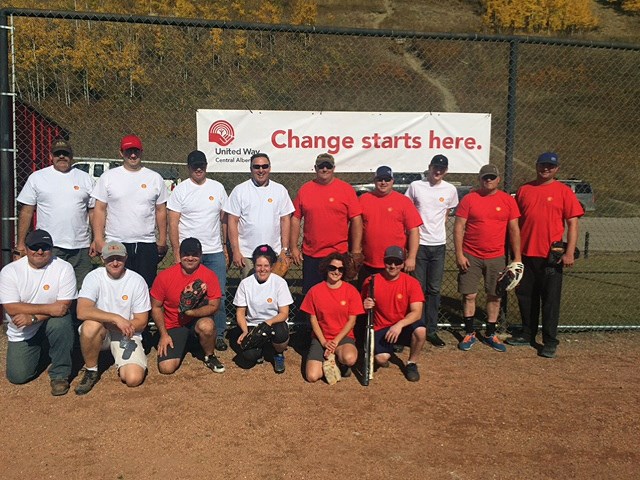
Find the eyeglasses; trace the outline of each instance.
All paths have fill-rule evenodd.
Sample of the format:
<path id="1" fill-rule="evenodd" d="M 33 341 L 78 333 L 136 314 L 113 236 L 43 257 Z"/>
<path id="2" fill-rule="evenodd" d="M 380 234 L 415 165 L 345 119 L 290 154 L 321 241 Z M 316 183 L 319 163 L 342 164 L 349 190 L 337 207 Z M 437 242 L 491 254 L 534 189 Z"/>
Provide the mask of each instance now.
<path id="1" fill-rule="evenodd" d="M 64 151 L 55 151 L 57 152 L 53 152 L 52 155 L 54 158 L 59 157 L 69 157 L 70 154 L 68 152 Z"/>
<path id="2" fill-rule="evenodd" d="M 403 260 L 391 258 L 387 258 L 383 260 L 386 265 L 395 266 L 399 266 L 403 264 L 404 262 Z"/>
<path id="3" fill-rule="evenodd" d="M 328 271 L 332 272 L 336 271 L 340 273 L 342 273 L 344 272 L 344 268 L 343 266 L 339 267 L 334 265 L 328 265 L 327 268 Z"/>
<path id="4" fill-rule="evenodd" d="M 125 150 L 124 150 L 123 154 L 125 157 L 129 157 L 134 154 L 137 156 L 141 156 L 140 155 L 141 150 L 137 148 L 130 148 Z"/>
<path id="5" fill-rule="evenodd" d="M 497 179 L 497 176 L 492 174 L 488 175 L 486 175 L 482 177 L 482 180 L 485 181 L 492 181 Z"/>
<path id="6" fill-rule="evenodd" d="M 376 177 L 375 180 L 377 182 L 390 182 L 392 181 L 392 177 L 388 177 L 389 176 L 385 177 Z"/>
<path id="7" fill-rule="evenodd" d="M 334 167 L 334 165 L 329 162 L 323 162 L 317 165 L 316 164 L 316 169 L 321 170 L 321 169 L 325 169 L 332 170 Z"/>
<path id="8" fill-rule="evenodd" d="M 253 164 L 252 167 L 254 170 L 258 170 L 262 169 L 265 170 L 270 168 L 270 164 Z"/>
<path id="9" fill-rule="evenodd" d="M 103 259 L 105 264 L 108 263 L 110 263 L 116 261 L 121 262 L 125 262 L 126 259 L 127 258 L 122 256 L 116 255 L 112 256 L 111 256 L 105 259 Z"/>
<path id="10" fill-rule="evenodd" d="M 44 252 L 48 251 L 52 249 L 52 246 L 47 244 L 38 244 L 34 245 L 28 246 L 30 250 L 37 252 L 38 250 L 42 250 Z"/>

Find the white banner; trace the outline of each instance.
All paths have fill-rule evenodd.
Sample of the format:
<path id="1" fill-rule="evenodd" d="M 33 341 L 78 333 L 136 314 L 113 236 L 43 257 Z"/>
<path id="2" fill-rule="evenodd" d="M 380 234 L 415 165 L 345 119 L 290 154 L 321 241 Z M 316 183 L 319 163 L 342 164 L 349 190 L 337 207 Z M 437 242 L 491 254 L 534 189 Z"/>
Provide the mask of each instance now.
<path id="1" fill-rule="evenodd" d="M 443 154 L 449 158 L 449 172 L 454 173 L 477 173 L 482 165 L 489 163 L 491 122 L 491 114 L 464 113 L 329 112 L 224 110 L 198 110 L 196 115 L 197 123 L 197 147 L 207 155 L 208 171 L 225 172 L 248 172 L 250 156 L 261 151 L 270 156 L 274 172 L 312 172 L 317 154 L 328 152 L 335 156 L 337 172 L 371 172 L 381 165 L 387 165 L 397 172 L 420 172 L 425 170 L 434 154 Z"/>

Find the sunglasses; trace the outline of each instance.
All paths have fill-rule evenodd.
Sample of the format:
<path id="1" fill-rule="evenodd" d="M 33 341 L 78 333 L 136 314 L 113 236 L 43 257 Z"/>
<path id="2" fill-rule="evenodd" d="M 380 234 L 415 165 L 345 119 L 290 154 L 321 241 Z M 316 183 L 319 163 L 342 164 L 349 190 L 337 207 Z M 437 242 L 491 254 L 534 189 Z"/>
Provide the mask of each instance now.
<path id="1" fill-rule="evenodd" d="M 141 150 L 137 148 L 131 148 L 124 150 L 124 152 L 123 153 L 125 157 L 129 157 L 134 154 L 137 156 L 141 156 L 140 155 Z"/>
<path id="2" fill-rule="evenodd" d="M 344 268 L 343 266 L 339 267 L 334 265 L 328 265 L 327 268 L 328 271 L 332 272 L 336 271 L 340 273 L 342 273 L 344 272 Z"/>
<path id="3" fill-rule="evenodd" d="M 56 151 L 52 153 L 53 157 L 69 157 L 69 153 L 65 151 Z"/>
<path id="4" fill-rule="evenodd" d="M 334 165 L 328 162 L 323 162 L 317 165 L 316 164 L 316 169 L 321 170 L 321 169 L 325 169 L 332 170 L 334 167 Z"/>
<path id="5" fill-rule="evenodd" d="M 194 164 L 189 167 L 194 171 L 199 170 L 206 170 L 207 164 L 201 163 L 203 164 Z"/>
<path id="6" fill-rule="evenodd" d="M 116 261 L 121 262 L 125 262 L 126 259 L 127 258 L 122 256 L 116 255 L 104 259 L 104 263 L 110 263 Z"/>
<path id="7" fill-rule="evenodd" d="M 262 169 L 265 170 L 270 168 L 270 164 L 253 164 L 252 167 L 254 170 L 258 170 Z"/>
<path id="8" fill-rule="evenodd" d="M 390 182 L 392 181 L 392 177 L 391 177 L 385 176 L 387 177 L 376 177 L 375 180 L 377 182 Z"/>
<path id="9" fill-rule="evenodd" d="M 492 181 L 497 179 L 497 177 L 498 176 L 490 174 L 492 175 L 486 175 L 482 177 L 482 180 L 485 181 Z"/>
<path id="10" fill-rule="evenodd" d="M 47 244 L 35 244 L 37 245 L 32 245 L 28 246 L 30 250 L 35 251 L 41 250 L 44 252 L 48 251 L 52 249 L 52 246 L 51 246 Z"/>
<path id="11" fill-rule="evenodd" d="M 391 258 L 384 259 L 384 261 L 385 265 L 395 266 L 399 266 L 403 264 L 404 262 L 403 260 Z"/>

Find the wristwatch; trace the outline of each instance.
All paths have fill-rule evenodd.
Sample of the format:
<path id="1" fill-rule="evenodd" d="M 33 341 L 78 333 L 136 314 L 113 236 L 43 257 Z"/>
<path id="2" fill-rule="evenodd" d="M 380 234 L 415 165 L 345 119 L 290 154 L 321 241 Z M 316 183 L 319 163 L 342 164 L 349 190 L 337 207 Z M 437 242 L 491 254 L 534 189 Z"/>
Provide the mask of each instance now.
<path id="1" fill-rule="evenodd" d="M 31 317 L 31 323 L 32 325 L 38 322 L 38 320 L 36 316 L 37 315 L 32 314 Z"/>

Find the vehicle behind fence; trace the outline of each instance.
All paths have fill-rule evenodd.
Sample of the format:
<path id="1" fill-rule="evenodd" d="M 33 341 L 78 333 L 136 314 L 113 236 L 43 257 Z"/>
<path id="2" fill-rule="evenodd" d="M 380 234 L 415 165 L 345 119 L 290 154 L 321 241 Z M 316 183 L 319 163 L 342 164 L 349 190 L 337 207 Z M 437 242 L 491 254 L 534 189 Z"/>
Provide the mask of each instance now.
<path id="1" fill-rule="evenodd" d="M 12 247 L 16 214 L 15 197 L 30 172 L 46 164 L 46 147 L 24 151 L 35 142 L 50 141 L 54 131 L 71 139 L 77 160 L 88 166 L 118 160 L 119 138 L 132 132 L 143 139 L 148 167 L 172 171 L 173 178 L 187 178 L 186 155 L 196 147 L 196 110 L 204 108 L 261 110 L 447 112 L 475 112 L 492 114 L 491 161 L 503 171 L 503 187 L 508 193 L 535 177 L 534 161 L 541 151 L 557 151 L 561 164 L 559 177 L 571 184 L 588 211 L 580 223 L 579 247 L 585 254 L 565 275 L 561 322 L 565 327 L 638 327 L 636 291 L 640 288 L 640 167 L 640 46 L 589 43 L 539 38 L 433 34 L 231 23 L 219 21 L 62 12 L 4 10 L 0 20 L 9 27 L 0 33 L 2 92 L 2 248 Z M 445 324 L 459 323 L 461 315 L 452 243 L 449 244 L 440 321 Z M 308 151 L 309 174 L 288 174 L 275 149 L 269 153 L 273 166 L 272 178 L 286 186 L 293 199 L 303 183 L 313 178 L 313 161 L 319 150 Z M 374 169 L 387 160 L 381 150 L 379 161 L 368 172 L 341 174 L 339 153 L 335 175 L 355 185 L 371 183 Z M 249 173 L 213 173 L 209 175 L 222 183 L 228 191 L 249 177 Z M 47 135 L 37 135 L 38 123 L 15 115 L 19 105 L 28 105 L 41 124 L 56 125 Z M 466 189 L 478 184 L 475 174 L 451 174 L 447 179 Z M 520 323 L 515 296 L 509 296 L 504 319 L 509 324 Z M 234 311 L 231 304 L 239 273 L 231 268 L 227 300 L 230 319 Z M 300 302 L 301 271 L 294 267 L 287 279 Z M 405 170 L 418 178 L 431 160 L 426 157 L 421 165 L 406 165 Z M 299 320 L 299 309 L 293 308 L 292 320 Z"/>

